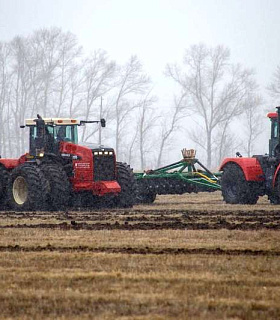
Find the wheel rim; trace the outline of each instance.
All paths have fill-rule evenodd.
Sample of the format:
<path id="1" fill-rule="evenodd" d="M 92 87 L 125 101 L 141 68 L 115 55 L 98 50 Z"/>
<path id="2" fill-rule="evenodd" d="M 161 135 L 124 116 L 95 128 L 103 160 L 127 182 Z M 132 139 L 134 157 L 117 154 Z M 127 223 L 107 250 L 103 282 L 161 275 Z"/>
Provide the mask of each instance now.
<path id="1" fill-rule="evenodd" d="M 21 205 L 25 203 L 27 199 L 28 193 L 28 189 L 26 181 L 23 177 L 19 176 L 14 180 L 13 185 L 13 195 L 15 202 L 19 205 Z"/>

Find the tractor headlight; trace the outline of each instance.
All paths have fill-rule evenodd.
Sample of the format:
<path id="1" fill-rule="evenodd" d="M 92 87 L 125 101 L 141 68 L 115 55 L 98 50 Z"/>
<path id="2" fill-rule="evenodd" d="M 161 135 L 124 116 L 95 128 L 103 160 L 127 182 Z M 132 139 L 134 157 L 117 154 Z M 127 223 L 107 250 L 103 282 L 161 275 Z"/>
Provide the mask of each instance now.
<path id="1" fill-rule="evenodd" d="M 36 157 L 40 157 L 38 158 L 43 157 L 44 157 L 44 149 L 36 149 Z"/>

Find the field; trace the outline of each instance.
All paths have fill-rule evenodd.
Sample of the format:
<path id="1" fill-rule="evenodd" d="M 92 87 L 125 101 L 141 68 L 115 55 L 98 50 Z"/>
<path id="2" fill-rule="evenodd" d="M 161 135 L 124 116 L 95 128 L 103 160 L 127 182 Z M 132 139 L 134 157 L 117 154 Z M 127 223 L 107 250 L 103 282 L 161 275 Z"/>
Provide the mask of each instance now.
<path id="1" fill-rule="evenodd" d="M 186 319 L 280 319 L 280 206 L 271 206 L 265 198 L 253 206 L 227 205 L 222 202 L 220 192 L 209 194 L 187 194 L 180 196 L 160 196 L 151 206 L 137 205 L 133 209 L 56 212 L 47 213 L 43 212 L 0 212 L 0 293 L 1 319 Z"/>

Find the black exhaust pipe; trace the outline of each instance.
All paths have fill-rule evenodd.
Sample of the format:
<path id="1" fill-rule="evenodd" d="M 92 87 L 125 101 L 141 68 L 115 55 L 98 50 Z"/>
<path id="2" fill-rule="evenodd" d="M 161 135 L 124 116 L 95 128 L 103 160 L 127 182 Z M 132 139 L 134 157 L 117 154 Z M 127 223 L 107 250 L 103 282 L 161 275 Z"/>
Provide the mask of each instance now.
<path id="1" fill-rule="evenodd" d="M 277 128 L 278 134 L 278 142 L 274 149 L 274 153 L 276 158 L 279 159 L 280 159 L 280 106 L 278 106 L 276 107 L 277 111 L 277 122 L 278 130 Z"/>

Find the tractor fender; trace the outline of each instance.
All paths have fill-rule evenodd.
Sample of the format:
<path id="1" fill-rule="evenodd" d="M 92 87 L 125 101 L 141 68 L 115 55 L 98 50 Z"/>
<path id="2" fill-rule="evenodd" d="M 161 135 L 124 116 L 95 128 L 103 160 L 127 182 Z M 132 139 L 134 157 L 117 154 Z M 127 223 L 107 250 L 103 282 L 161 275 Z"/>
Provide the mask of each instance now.
<path id="1" fill-rule="evenodd" d="M 6 168 L 7 169 L 12 169 L 18 166 L 19 164 L 19 159 L 0 159 L 0 164 Z"/>
<path id="2" fill-rule="evenodd" d="M 272 182 L 273 188 L 274 188 L 278 174 L 279 174 L 280 167 L 280 163 L 277 167 L 276 171 L 275 171 L 273 179 L 273 184 Z"/>
<path id="3" fill-rule="evenodd" d="M 228 163 L 234 163 L 239 166 L 242 170 L 247 181 L 255 181 L 260 182 L 265 180 L 265 176 L 260 164 L 257 158 L 245 158 L 242 157 L 238 158 L 228 158 L 224 159 L 219 169 L 221 172 Z"/>
<path id="4" fill-rule="evenodd" d="M 13 169 L 21 164 L 23 164 L 26 160 L 26 154 L 25 154 L 20 157 L 21 158 L 16 159 L 12 158 L 6 158 L 0 159 L 0 165 L 4 166 L 7 170 Z"/>

